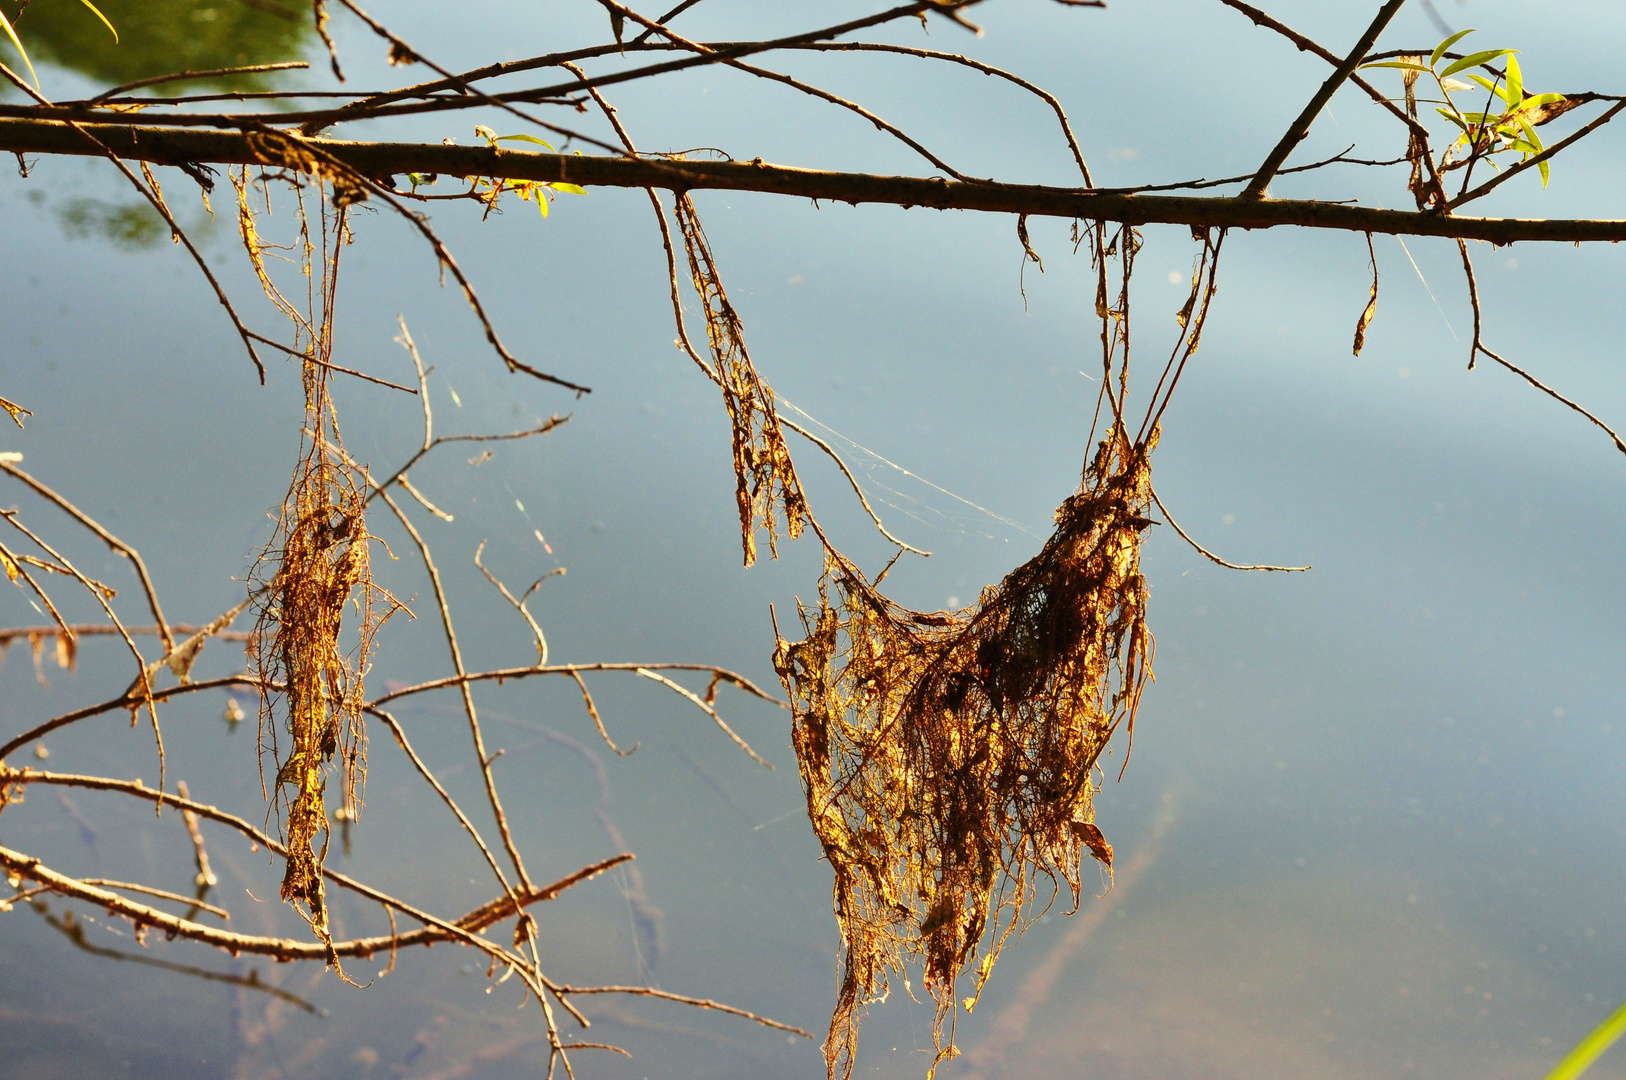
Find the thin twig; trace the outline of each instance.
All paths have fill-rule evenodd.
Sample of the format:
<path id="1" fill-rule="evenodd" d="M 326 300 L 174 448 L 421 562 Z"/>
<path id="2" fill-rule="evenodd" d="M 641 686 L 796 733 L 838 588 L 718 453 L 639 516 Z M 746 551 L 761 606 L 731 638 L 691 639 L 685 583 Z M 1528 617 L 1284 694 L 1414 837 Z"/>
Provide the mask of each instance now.
<path id="1" fill-rule="evenodd" d="M 366 958 L 392 947 L 427 946 L 455 938 L 482 945 L 499 957 L 505 952 L 475 932 L 511 914 L 514 907 L 503 904 L 478 909 L 448 927 L 431 925 L 396 936 L 365 937 L 328 944 L 245 934 L 205 926 L 135 902 L 106 889 L 57 872 L 25 853 L 0 846 L 0 866 L 48 887 L 51 891 L 96 904 L 141 926 L 151 926 L 228 951 L 272 956 L 282 960 L 328 961 L 331 955 Z M 528 890 L 519 900 L 521 907 L 550 898 Z M 625 859 L 618 857 L 610 865 Z"/>
<path id="2" fill-rule="evenodd" d="M 543 630 L 525 605 L 530 595 L 549 577 L 562 576 L 565 572 L 565 568 L 559 567 L 549 571 L 540 577 L 533 583 L 522 597 L 516 598 L 507 588 L 480 560 L 487 541 L 482 540 L 474 556 L 474 563 L 482 573 L 520 613 L 526 621 L 533 634 L 538 654 L 538 664 L 545 666 L 548 658 L 548 646 Z"/>
<path id="3" fill-rule="evenodd" d="M 1542 382 L 1485 345 L 1481 337 L 1481 310 L 1476 279 L 1466 244 L 1459 239 L 1458 244 L 1468 286 L 1473 316 L 1473 340 L 1470 357 L 1469 370 L 1473 369 L 1479 354 L 1483 354 L 1517 375 L 1534 387 L 1578 413 L 1602 430 L 1622 453 L 1626 455 L 1626 443 L 1617 432 L 1597 416 L 1575 401 Z"/>
<path id="4" fill-rule="evenodd" d="M 901 549 L 927 557 L 931 556 L 931 552 L 914 547 L 893 536 L 885 527 L 870 505 L 862 489 L 846 464 L 836 451 L 824 440 L 780 414 L 778 418 L 779 422 L 811 441 L 828 455 L 837 465 L 852 487 L 864 509 L 878 530 L 883 536 Z"/>
<path id="5" fill-rule="evenodd" d="M 66 126 L 81 137 L 101 155 L 107 158 L 160 214 L 170 228 L 173 237 L 185 247 L 215 292 L 218 300 L 229 316 L 238 332 L 263 384 L 266 376 L 265 367 L 254 348 L 247 329 L 238 316 L 228 297 L 201 254 L 173 217 L 160 196 L 141 181 L 112 150 L 87 131 L 84 126 L 71 120 L 65 120 Z M 53 104 L 31 88 L 7 66 L 0 62 L 0 74 L 22 88 L 43 105 L 49 107 Z"/>
<path id="6" fill-rule="evenodd" d="M 0 763 L 17 749 L 54 731 L 84 719 L 122 709 L 139 708 L 149 701 L 161 702 L 177 695 L 229 687 L 267 688 L 258 679 L 245 674 L 241 674 L 160 689 L 154 689 L 148 694 L 126 694 L 64 714 L 28 730 L 0 746 Z"/>
<path id="7" fill-rule="evenodd" d="M 1389 22 L 1404 4 L 1406 0 L 1387 0 L 1358 42 L 1312 97 L 1276 146 L 1266 158 L 1241 195 L 1245 198 L 1259 198 L 1292 151 L 1307 135 L 1315 119 L 1336 92 L 1353 74 Z"/>
<path id="8" fill-rule="evenodd" d="M 201 900 L 145 885 L 100 878 L 80 878 L 81 884 L 138 892 L 188 905 L 195 908 L 207 911 L 225 920 L 230 921 L 230 914 L 226 909 L 206 903 Z"/>
<path id="9" fill-rule="evenodd" d="M 792 708 L 788 703 L 767 693 L 743 676 L 730 670 L 711 665 L 668 662 L 598 662 L 590 663 L 510 668 L 446 677 L 395 689 L 367 703 L 376 706 L 404 697 L 474 682 L 489 681 L 501 682 L 540 675 L 572 675 L 577 673 L 615 671 L 636 673 L 645 669 L 653 671 L 666 670 L 691 671 L 709 673 L 761 699 L 786 709 Z"/>
<path id="10" fill-rule="evenodd" d="M 362 711 L 381 719 L 390 730 L 396 741 L 418 772 L 448 806 L 479 849 L 506 892 L 512 894 L 513 890 L 500 866 L 477 829 L 412 747 L 397 719 L 390 713 L 375 706 L 364 706 Z"/>
<path id="11" fill-rule="evenodd" d="M 18 480 L 60 509 L 93 533 L 112 550 L 131 562 L 141 584 L 157 627 L 157 631 L 166 651 L 173 649 L 175 643 L 159 602 L 156 591 L 143 560 L 138 552 L 115 536 L 57 492 L 11 462 L 0 459 L 0 471 Z"/>
<path id="12" fill-rule="evenodd" d="M 1203 556 L 1220 565 L 1231 569 L 1247 571 L 1268 571 L 1301 572 L 1312 570 L 1312 566 L 1245 565 L 1232 563 L 1221 558 L 1200 545 L 1179 526 L 1169 513 L 1154 490 L 1149 488 L 1153 498 L 1164 517 L 1180 536 Z"/>
<path id="13" fill-rule="evenodd" d="M 755 752 L 720 716 L 712 706 L 708 704 L 697 695 L 680 684 L 647 668 L 641 667 L 635 670 L 638 675 L 660 683 L 675 691 L 712 717 L 719 727 L 743 750 L 754 760 L 772 771 L 774 766 Z"/>
<path id="14" fill-rule="evenodd" d="M 813 1034 L 797 1027 L 786 1024 L 708 999 L 690 997 L 648 987 L 620 986 L 579 987 L 566 985 L 558 987 L 561 993 L 570 995 L 621 994 L 650 997 L 674 1001 L 704 1009 L 718 1011 L 738 1016 L 768 1027 L 813 1039 Z"/>
<path id="15" fill-rule="evenodd" d="M 199 890 L 198 902 L 201 906 L 201 896 L 208 889 L 218 885 L 218 879 L 212 869 L 203 836 L 198 824 L 200 820 L 195 812 L 189 809 L 183 809 L 181 813 L 186 828 L 194 849 L 195 862 L 198 872 L 193 882 Z M 177 793 L 184 799 L 190 799 L 190 793 L 186 781 L 177 781 Z"/>
<path id="16" fill-rule="evenodd" d="M 595 724 L 605 744 L 616 754 L 623 757 L 629 756 L 641 747 L 641 742 L 635 743 L 629 750 L 621 750 L 611 738 L 596 707 L 594 700 L 579 672 L 574 670 L 570 672 L 582 695 L 584 705 Z"/>
<path id="17" fill-rule="evenodd" d="M 55 625 L 38 625 L 24 627 L 0 628 L 0 652 L 18 640 L 40 635 L 56 634 L 61 628 Z M 119 634 L 119 628 L 109 624 L 87 624 L 71 623 L 65 628 L 73 637 L 112 636 Z M 158 626 L 126 626 L 123 631 L 132 636 L 153 636 L 159 634 Z M 246 641 L 253 635 L 247 631 L 222 631 L 214 635 L 221 640 Z M 191 634 L 204 628 L 189 624 L 174 624 L 167 628 L 176 633 Z"/>
<path id="18" fill-rule="evenodd" d="M 150 77 L 119 85 L 83 102 L 86 106 L 94 106 L 123 93 L 148 86 L 177 81 L 198 81 L 235 75 L 310 68 L 309 62 L 292 61 L 196 71 L 185 71 Z"/>

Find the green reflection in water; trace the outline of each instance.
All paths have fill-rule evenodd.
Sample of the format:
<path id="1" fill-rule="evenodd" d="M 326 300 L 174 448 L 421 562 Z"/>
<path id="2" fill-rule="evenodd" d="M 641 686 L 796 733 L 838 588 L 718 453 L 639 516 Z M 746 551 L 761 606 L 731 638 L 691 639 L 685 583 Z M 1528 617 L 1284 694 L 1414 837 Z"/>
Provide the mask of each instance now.
<path id="1" fill-rule="evenodd" d="M 45 61 L 70 69 L 108 86 L 183 70 L 203 70 L 301 59 L 312 29 L 309 5 L 301 0 L 97 0 L 97 7 L 118 30 L 119 41 L 77 0 L 31 0 L 13 24 L 36 64 Z M 264 89 L 272 76 L 254 75 L 209 81 L 211 88 Z M 11 19 L 21 6 L 14 0 L 0 0 L 0 9 Z M 187 84 L 172 82 L 157 92 L 173 93 Z"/>
<path id="2" fill-rule="evenodd" d="M 72 240 L 102 240 L 121 250 L 132 251 L 151 248 L 170 240 L 169 228 L 156 211 L 145 201 L 112 201 L 91 197 L 75 197 L 54 209 L 54 214 L 65 235 Z M 217 221 L 206 213 L 199 213 L 192 222 L 182 221 L 181 226 L 196 244 L 205 244 L 215 232 Z M 178 213 L 179 209 L 172 201 L 171 205 Z"/>
<path id="3" fill-rule="evenodd" d="M 116 247 L 129 250 L 153 247 L 167 231 L 165 224 L 156 212 L 146 203 L 115 204 L 92 198 L 83 197 L 74 199 L 56 211 L 59 222 L 67 236 L 73 239 L 103 238 L 109 241 Z"/>

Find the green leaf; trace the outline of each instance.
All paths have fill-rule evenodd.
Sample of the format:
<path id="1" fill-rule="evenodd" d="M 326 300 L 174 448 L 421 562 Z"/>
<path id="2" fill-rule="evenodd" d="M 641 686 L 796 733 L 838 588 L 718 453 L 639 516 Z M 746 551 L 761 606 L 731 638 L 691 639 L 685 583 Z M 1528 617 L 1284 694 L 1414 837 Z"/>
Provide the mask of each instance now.
<path id="1" fill-rule="evenodd" d="M 4 29 L 6 35 L 21 55 L 24 62 L 27 67 L 37 90 L 39 87 L 38 78 L 27 53 L 11 24 L 5 17 L 3 13 L 0 13 L 0 28 Z"/>
<path id="2" fill-rule="evenodd" d="M 1537 153 L 1541 152 L 1544 148 L 1541 140 L 1534 128 L 1522 115 L 1517 116 L 1518 122 L 1524 133 L 1526 140 L 1535 146 Z"/>
<path id="3" fill-rule="evenodd" d="M 103 13 L 89 0 L 80 0 L 109 30 L 113 35 L 115 43 L 118 43 L 119 37 L 116 29 Z"/>
<path id="4" fill-rule="evenodd" d="M 1467 126 L 1461 118 L 1455 113 L 1443 107 L 1437 107 L 1436 111 L 1441 115 L 1459 127 L 1465 130 Z"/>
<path id="5" fill-rule="evenodd" d="M 553 190 L 558 191 L 575 194 L 585 195 L 588 192 L 582 187 L 575 184 L 563 182 L 553 182 L 550 186 Z"/>
<path id="6" fill-rule="evenodd" d="M 1537 162 L 1537 168 L 1541 175 L 1544 189 L 1548 185 L 1549 177 L 1549 162 L 1545 159 Z"/>
<path id="7" fill-rule="evenodd" d="M 1467 35 L 1475 32 L 1472 28 L 1452 35 L 1441 42 L 1434 50 L 1428 63 L 1431 69 L 1436 66 L 1441 58 L 1450 47 Z"/>
<path id="8" fill-rule="evenodd" d="M 522 134 L 496 136 L 496 141 L 522 141 L 540 145 L 551 151 L 555 149 L 551 144 L 539 138 L 533 136 Z"/>
<path id="9" fill-rule="evenodd" d="M 1523 88 L 1522 75 L 1514 53 L 1510 53 L 1507 60 L 1506 73 L 1506 93 L 1504 97 L 1509 104 L 1518 105 L 1523 99 Z"/>
<path id="10" fill-rule="evenodd" d="M 1522 110 L 1532 110 L 1550 104 L 1566 100 L 1564 94 L 1552 93 L 1546 93 L 1526 97 L 1521 104 Z"/>
<path id="11" fill-rule="evenodd" d="M 549 213 L 548 200 L 545 193 L 539 189 L 536 193 L 536 200 L 540 214 L 543 218 L 547 217 Z"/>
<path id="12" fill-rule="evenodd" d="M 1505 102 L 1509 102 L 1508 94 L 1501 86 L 1479 75 L 1470 73 L 1466 76 L 1475 83 L 1494 94 Z"/>
<path id="13" fill-rule="evenodd" d="M 1456 61 L 1438 75 L 1442 79 L 1471 67 L 1476 67 L 1501 56 L 1511 56 L 1515 50 L 1500 49 L 1483 51 L 1469 55 L 1460 60 Z"/>
<path id="14" fill-rule="evenodd" d="M 1383 61 L 1361 65 L 1362 70 L 1373 68 L 1394 68 L 1417 71 L 1423 73 L 1431 73 L 1431 68 L 1418 63 L 1406 61 Z"/>
<path id="15" fill-rule="evenodd" d="M 1591 1032 L 1576 1045 L 1547 1076 L 1546 1080 L 1574 1080 L 1584 1074 L 1596 1060 L 1626 1032 L 1626 1003 L 1607 1017 Z"/>

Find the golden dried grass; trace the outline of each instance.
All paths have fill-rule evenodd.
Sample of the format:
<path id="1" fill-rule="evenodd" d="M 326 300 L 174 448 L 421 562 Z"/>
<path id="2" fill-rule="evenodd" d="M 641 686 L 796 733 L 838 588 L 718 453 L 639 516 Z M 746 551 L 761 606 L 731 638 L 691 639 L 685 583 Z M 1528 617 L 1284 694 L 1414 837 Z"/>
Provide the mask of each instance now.
<path id="1" fill-rule="evenodd" d="M 675 199 L 675 217 L 684 242 L 692 283 L 703 307 L 713 364 L 708 372 L 721 389 L 732 426 L 733 459 L 745 565 L 753 564 L 757 553 L 755 535 L 759 528 L 766 532 L 772 558 L 777 558 L 777 516 L 782 514 L 787 535 L 793 540 L 800 535 L 809 513 L 781 427 L 772 390 L 757 371 L 744 343 L 742 324 L 721 283 L 710 247 L 691 199 L 685 194 Z"/>
<path id="2" fill-rule="evenodd" d="M 1115 730 L 1132 726 L 1153 650 L 1145 622 L 1147 587 L 1138 564 L 1150 499 L 1149 456 L 1158 432 L 1135 444 L 1117 422 L 1086 468 L 1081 488 L 1056 511 L 1056 529 L 1042 551 L 961 612 L 928 614 L 906 610 L 878 592 L 849 561 L 831 553 L 816 609 L 800 611 L 807 638 L 794 644 L 779 637 L 774 662 L 795 707 L 793 738 L 813 826 L 835 874 L 834 901 L 844 945 L 843 979 L 825 1050 L 830 1075 L 850 1076 L 860 1021 L 868 1003 L 886 996 L 889 976 L 918 961 L 935 1005 L 936 1064 L 952 1056 L 956 982 L 975 965 L 977 986 L 964 1005 L 971 1009 L 1005 941 L 1031 917 L 1040 878 L 1070 890 L 1075 911 L 1081 896 L 1080 857 L 1086 850 L 1111 870 L 1111 850 L 1093 823 L 1093 770 Z"/>
<path id="3" fill-rule="evenodd" d="M 281 694 L 264 693 L 260 710 L 261 749 L 277 767 L 268 797 L 279 814 L 287 854 L 281 892 L 331 949 L 322 870 L 332 833 L 326 803 L 328 775 L 336 767 L 342 786 L 339 820 L 357 820 L 366 772 L 366 738 L 362 714 L 364 674 L 377 628 L 399 604 L 372 580 L 363 481 L 344 453 L 335 409 L 329 390 L 333 314 L 340 250 L 348 238 L 342 202 L 332 211 L 322 202 L 320 244 L 313 241 L 305 198 L 296 185 L 302 268 L 310 288 L 303 312 L 278 291 L 264 263 L 265 244 L 255 231 L 246 170 L 236 175 L 241 236 L 269 297 L 296 326 L 296 344 L 301 344 L 305 419 L 300 452 L 273 536 L 252 572 L 258 617 L 249 645 L 250 659 L 263 686 L 281 685 Z M 348 606 L 355 610 L 349 645 L 343 640 Z M 278 735 L 277 698 L 287 747 Z"/>

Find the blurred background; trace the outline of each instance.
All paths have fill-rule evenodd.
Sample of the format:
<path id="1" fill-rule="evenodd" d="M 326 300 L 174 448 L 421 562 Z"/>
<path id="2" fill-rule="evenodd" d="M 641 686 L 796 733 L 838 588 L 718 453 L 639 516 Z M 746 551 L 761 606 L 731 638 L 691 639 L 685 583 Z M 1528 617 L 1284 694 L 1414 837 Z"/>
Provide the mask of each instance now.
<path id="1" fill-rule="evenodd" d="M 1364 237 L 1282 229 L 1228 237 L 1215 313 L 1164 423 L 1154 474 L 1164 503 L 1193 537 L 1232 561 L 1314 564 L 1306 575 L 1228 572 L 1157 527 L 1145 546 L 1157 656 L 1126 773 L 1118 745 L 1096 806 L 1120 876 L 1069 918 L 1060 903 L 1005 952 L 942 1077 L 1539 1077 L 1626 994 L 1626 838 L 1621 664 L 1626 462 L 1597 429 L 1491 364 L 1466 372 L 1472 322 L 1453 243 L 1376 238 L 1382 295 L 1361 357 L 1349 345 L 1371 281 Z M 595 390 L 583 399 L 505 371 L 419 237 L 388 213 L 357 212 L 342 271 L 335 362 L 410 383 L 398 313 L 423 349 L 440 432 L 512 431 L 558 412 L 570 422 L 475 465 L 455 446 L 413 470 L 413 482 L 456 520 L 415 517 L 439 556 L 470 666 L 521 665 L 535 657 L 523 623 L 472 565 L 474 549 L 512 587 L 563 565 L 532 602 L 558 661 L 684 661 L 728 665 L 774 690 L 769 616 L 814 593 L 821 559 L 810 539 L 741 569 L 726 417 L 712 387 L 675 348 L 661 243 L 642 191 L 560 196 L 547 219 L 515 199 L 484 221 L 476 204 L 435 206 L 434 221 L 521 359 Z M 1038 550 L 1083 463 L 1099 359 L 1092 272 L 1060 221 L 1029 222 L 1044 268 L 1026 267 L 1010 218 L 701 191 L 695 196 L 759 370 L 784 399 L 820 421 L 893 531 L 933 556 L 901 561 L 888 580 L 898 600 L 924 609 L 959 606 Z M 303 411 L 297 366 L 274 357 L 262 388 L 204 280 L 109 165 L 44 158 L 0 175 L 0 391 L 35 414 L 0 445 L 143 553 L 174 621 L 205 622 L 235 603 L 288 485 Z M 720 713 L 778 768 L 761 769 L 678 696 L 645 679 L 600 674 L 590 684 L 624 759 L 606 752 L 570 683 L 535 680 L 477 691 L 510 817 L 538 881 L 627 849 L 638 861 L 537 908 L 549 975 L 567 983 L 640 982 L 737 1005 L 823 1034 L 840 974 L 828 874 L 804 816 L 784 710 L 724 689 Z M 0 1077 L 512 1077 L 546 1067 L 536 1008 L 464 948 L 411 951 L 363 991 L 320 971 L 130 936 L 127 925 L 79 911 L 85 945 L 256 979 L 297 999 L 89 953 L 24 904 L 0 917 Z M 1018 72 L 1061 97 L 1102 186 L 1249 174 L 1325 75 L 1325 65 L 1216 2 L 1141 0 L 1089 11 L 1040 0 L 1000 0 L 974 10 L 983 38 L 940 21 L 888 28 L 882 39 L 962 52 Z M 51 98 L 74 99 L 149 73 L 305 58 L 312 68 L 240 85 L 337 89 L 305 6 L 286 0 L 104 0 L 120 42 L 76 2 L 34 0 L 18 24 Z M 1613 422 L 1626 421 L 1619 253 L 1609 248 L 1475 247 L 1489 345 Z M 806 55 L 776 65 L 873 108 L 969 175 L 1076 184 L 1071 157 L 1042 103 L 975 73 L 901 57 Z M 610 94 L 641 150 L 708 148 L 787 164 L 930 176 L 930 166 L 858 118 L 735 71 L 700 70 Z M 365 811 L 333 863 L 409 901 L 459 913 L 494 895 L 478 855 L 376 726 Z M 589 1078 L 822 1076 L 817 1043 L 666 1002 L 594 999 L 587 1033 L 636 1055 L 577 1054 L 577 1074 Z M 1618 92 L 1626 10 L 1615 4 L 1437 0 L 1404 8 L 1381 44 L 1427 51 L 1451 28 L 1477 27 L 1476 48 L 1517 47 L 1530 90 Z M 0 840 L 67 872 L 186 887 L 192 850 L 178 819 L 94 793 L 36 787 L 0 821 Z M 595 3 L 445 5 L 399 0 L 371 12 L 450 69 L 604 41 L 607 17 Z M 177 700 L 164 712 L 170 775 L 204 801 L 264 820 L 252 722 L 229 725 L 224 693 Z M 1608 128 L 1554 161 L 1548 189 L 1528 174 L 1483 201 L 1484 215 L 1619 217 L 1619 133 Z M 75 674 L 13 648 L 0 670 L 0 736 L 122 690 L 129 675 L 106 640 L 86 644 Z M 430 593 L 396 525 L 377 513 L 371 523 L 402 560 L 375 556 L 381 579 L 415 610 L 383 630 L 370 688 L 449 673 Z M 1197 249 L 1184 229 L 1148 227 L 1133 296 L 1141 376 L 1162 365 Z M 335 391 L 349 452 L 387 474 L 419 445 L 422 415 L 410 396 L 347 379 Z M 229 190 L 217 189 L 212 220 L 183 176 L 161 169 L 172 205 L 256 329 L 280 332 L 237 244 Z M 766 36 L 868 14 L 874 4 L 708 0 L 673 26 L 702 41 Z M 931 1061 L 931 1013 L 899 985 L 869 1012 L 855 1076 L 919 1077 Z M 223 902 L 246 933 L 308 933 L 275 899 L 278 866 L 206 825 Z M 46 740 L 52 769 L 156 778 L 151 733 L 109 714 Z M 450 693 L 399 710 L 416 747 L 470 811 L 483 802 L 460 708 Z M 1402 155 L 1403 134 L 1357 94 L 1339 94 L 1292 161 Z M 813 507 L 838 543 L 873 572 L 890 554 L 827 459 L 793 443 Z M 1404 171 L 1339 166 L 1278 180 L 1272 193 L 1405 206 Z M 129 569 L 9 480 L 0 497 L 136 603 Z M 351 88 L 382 89 L 430 75 L 388 66 L 381 41 L 337 10 L 332 24 Z M 1270 12 L 1339 53 L 1359 36 L 1373 6 L 1274 0 Z M 471 115 L 340 128 L 339 137 L 475 140 Z M 335 895 L 336 933 L 386 932 L 382 912 Z M 236 645 L 206 648 L 199 674 L 239 670 Z M 22 594 L 4 591 L 0 624 L 39 623 Z M 605 138 L 596 115 L 557 119 Z M 1592 1075 L 1626 1076 L 1620 1055 Z"/>

